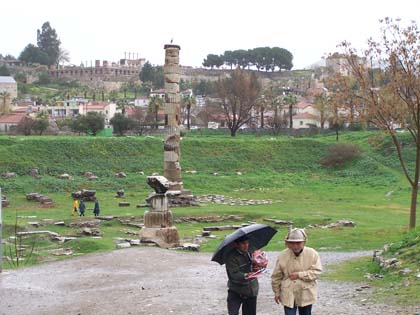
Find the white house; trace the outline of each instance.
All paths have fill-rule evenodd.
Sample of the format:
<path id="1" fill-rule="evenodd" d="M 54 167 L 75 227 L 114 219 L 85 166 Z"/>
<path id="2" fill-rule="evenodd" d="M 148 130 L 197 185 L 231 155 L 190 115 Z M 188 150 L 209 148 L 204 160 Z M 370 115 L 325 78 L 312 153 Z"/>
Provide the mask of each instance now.
<path id="1" fill-rule="evenodd" d="M 9 96 L 10 100 L 17 98 L 17 84 L 13 77 L 9 76 L 0 76 L 0 92 L 5 92 L 9 93 Z"/>
<path id="2" fill-rule="evenodd" d="M 134 100 L 134 106 L 141 107 L 148 107 L 149 103 L 149 98 L 146 96 L 142 96 L 138 97 L 138 98 Z"/>
<path id="3" fill-rule="evenodd" d="M 105 123 L 106 127 L 109 127 L 110 121 L 114 116 L 117 112 L 116 104 L 111 102 L 112 103 L 106 102 L 90 102 L 92 103 L 83 104 L 79 105 L 79 112 L 81 115 L 85 115 L 89 112 L 95 112 L 103 114 L 105 117 Z"/>
<path id="4" fill-rule="evenodd" d="M 156 90 L 151 90 L 150 94 L 150 98 L 157 96 L 163 99 L 164 99 L 165 95 L 165 89 L 158 89 Z"/>

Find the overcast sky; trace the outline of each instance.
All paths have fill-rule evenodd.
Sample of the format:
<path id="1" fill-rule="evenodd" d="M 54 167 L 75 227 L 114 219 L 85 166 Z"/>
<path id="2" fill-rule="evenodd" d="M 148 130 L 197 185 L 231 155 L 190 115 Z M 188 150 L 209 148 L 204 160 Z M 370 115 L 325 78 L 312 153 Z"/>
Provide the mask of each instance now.
<path id="1" fill-rule="evenodd" d="M 221 54 L 226 50 L 247 49 L 267 46 L 272 47 L 277 46 L 289 50 L 294 56 L 294 69 L 304 68 L 318 61 L 327 53 L 336 51 L 337 44 L 343 40 L 347 40 L 357 47 L 364 47 L 367 39 L 372 36 L 376 37 L 380 26 L 379 19 L 385 17 L 401 18 L 405 21 L 415 20 L 419 25 L 420 13 L 420 0 L 354 0 L 350 1 L 328 0 L 208 0 L 152 0 L 148 1 L 132 0 L 107 1 L 89 0 L 12 0 L 2 1 L 0 23 L 0 53 L 18 56 L 25 46 L 30 43 L 36 44 L 36 32 L 46 20 L 55 28 L 64 48 L 70 52 L 71 63 L 75 64 L 96 59 L 114 61 L 124 58 L 124 52 L 131 52 L 148 60 L 153 64 L 164 64 L 163 46 L 173 38 L 174 42 L 181 46 L 180 61 L 182 65 L 199 67 L 208 53 Z"/>

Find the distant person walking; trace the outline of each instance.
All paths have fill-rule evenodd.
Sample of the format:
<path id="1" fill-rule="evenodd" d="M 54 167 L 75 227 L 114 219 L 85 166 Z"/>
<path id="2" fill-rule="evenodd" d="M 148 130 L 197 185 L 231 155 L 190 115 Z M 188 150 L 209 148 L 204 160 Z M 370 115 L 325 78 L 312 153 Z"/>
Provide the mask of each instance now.
<path id="1" fill-rule="evenodd" d="M 286 249 L 280 252 L 275 268 L 272 274 L 272 287 L 274 294 L 274 299 L 277 304 L 283 304 L 285 315 L 296 315 L 298 310 L 300 315 L 312 315 L 312 305 L 317 301 L 317 285 L 316 280 L 322 271 L 321 261 L 318 253 L 314 249 L 304 246 L 307 240 L 307 236 L 303 229 L 294 228 L 288 233 L 285 239 Z"/>
<path id="2" fill-rule="evenodd" d="M 79 206 L 79 212 L 80 212 L 79 216 L 85 216 L 85 212 L 86 208 L 85 203 L 84 204 L 83 200 L 81 200 Z"/>
<path id="3" fill-rule="evenodd" d="M 98 200 L 96 200 L 94 206 L 94 211 L 93 209 L 94 215 L 95 217 L 99 215 L 100 211 L 99 203 Z"/>
<path id="4" fill-rule="evenodd" d="M 73 205 L 72 216 L 77 215 L 78 213 L 79 204 L 78 199 L 74 199 Z"/>

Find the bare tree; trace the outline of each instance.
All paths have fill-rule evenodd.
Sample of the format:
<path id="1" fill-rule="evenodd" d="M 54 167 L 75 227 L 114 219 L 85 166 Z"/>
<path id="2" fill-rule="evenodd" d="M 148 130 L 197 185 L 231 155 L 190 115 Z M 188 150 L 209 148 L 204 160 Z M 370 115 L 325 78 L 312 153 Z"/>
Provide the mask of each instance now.
<path id="1" fill-rule="evenodd" d="M 236 133 L 240 127 L 250 121 L 251 117 L 251 111 L 256 104 L 259 95 L 261 90 L 261 86 L 256 75 L 253 73 L 250 74 L 244 70 L 236 69 L 232 74 L 230 78 L 220 79 L 217 84 L 217 92 L 222 101 L 222 105 L 225 117 L 232 136 L 236 136 Z"/>
<path id="2" fill-rule="evenodd" d="M 367 58 L 362 60 L 356 56 L 358 52 L 347 42 L 343 42 L 341 46 L 344 50 L 348 69 L 359 85 L 358 93 L 361 100 L 359 104 L 358 112 L 365 121 L 369 122 L 386 131 L 393 141 L 401 166 L 406 177 L 411 186 L 411 201 L 409 227 L 413 229 L 416 225 L 416 217 L 417 197 L 419 188 L 420 162 L 420 52 L 420 33 L 416 23 L 412 22 L 407 26 L 401 26 L 399 22 L 386 17 L 382 22 L 381 33 L 381 39 L 377 41 L 370 39 L 368 43 L 368 48 L 363 55 Z M 414 165 L 413 169 L 409 169 L 407 164 L 411 164 L 407 156 L 402 154 L 403 148 L 394 129 L 395 125 L 407 128 L 416 148 Z M 365 60 L 375 60 L 380 70 L 374 79 L 373 72 Z M 354 94 L 349 86 L 344 86 L 341 91 Z"/>

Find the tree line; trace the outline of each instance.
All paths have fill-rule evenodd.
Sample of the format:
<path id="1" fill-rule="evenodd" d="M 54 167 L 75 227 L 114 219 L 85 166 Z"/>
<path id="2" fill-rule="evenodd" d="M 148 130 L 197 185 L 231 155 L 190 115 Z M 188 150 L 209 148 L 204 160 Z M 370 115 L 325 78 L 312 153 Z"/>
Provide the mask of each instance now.
<path id="1" fill-rule="evenodd" d="M 59 39 L 56 31 L 47 20 L 37 31 L 37 40 L 36 45 L 30 43 L 23 49 L 18 58 L 19 60 L 28 64 L 33 64 L 35 63 L 48 66 L 54 65 L 58 66 L 60 62 L 69 61 L 69 55 L 68 51 L 62 48 L 60 39 Z M 16 60 L 16 58 L 10 54 L 4 55 L 0 54 L 0 59 L 9 60 Z"/>
<path id="2" fill-rule="evenodd" d="M 231 69 L 239 67 L 242 68 L 246 68 L 255 67 L 258 71 L 262 70 L 269 71 L 279 71 L 292 69 L 293 65 L 293 54 L 286 49 L 278 47 L 259 47 L 254 49 L 242 50 L 244 49 L 229 51 L 225 51 L 222 55 L 208 54 L 202 63 L 204 67 L 213 68 L 219 68 L 224 65 L 230 67 Z"/>

